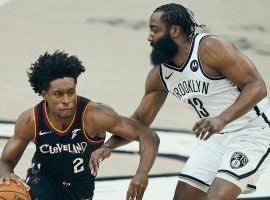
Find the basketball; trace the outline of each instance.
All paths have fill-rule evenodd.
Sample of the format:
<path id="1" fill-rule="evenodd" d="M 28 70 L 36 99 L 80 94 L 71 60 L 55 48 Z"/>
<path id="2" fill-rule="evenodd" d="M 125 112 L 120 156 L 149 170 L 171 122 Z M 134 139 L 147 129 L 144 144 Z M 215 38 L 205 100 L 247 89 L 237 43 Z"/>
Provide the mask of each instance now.
<path id="1" fill-rule="evenodd" d="M 31 200 L 31 199 L 30 195 L 26 189 L 23 185 L 18 185 L 13 181 L 11 181 L 9 185 L 4 184 L 0 185 L 0 200 Z"/>

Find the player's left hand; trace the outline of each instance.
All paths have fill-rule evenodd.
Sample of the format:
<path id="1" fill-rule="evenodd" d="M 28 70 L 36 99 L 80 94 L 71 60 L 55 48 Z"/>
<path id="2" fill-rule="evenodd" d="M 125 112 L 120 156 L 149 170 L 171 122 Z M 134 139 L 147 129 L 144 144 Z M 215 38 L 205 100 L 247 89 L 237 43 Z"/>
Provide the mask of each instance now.
<path id="1" fill-rule="evenodd" d="M 225 124 L 224 120 L 218 117 L 215 117 L 211 118 L 204 118 L 198 121 L 194 126 L 192 130 L 196 135 L 196 137 L 200 139 L 201 140 L 206 140 L 212 135 L 219 132 L 224 128 Z"/>
<path id="2" fill-rule="evenodd" d="M 142 200 L 144 193 L 148 184 L 148 173 L 143 173 L 137 172 L 137 173 L 132 179 L 129 186 L 126 197 L 126 200 Z"/>

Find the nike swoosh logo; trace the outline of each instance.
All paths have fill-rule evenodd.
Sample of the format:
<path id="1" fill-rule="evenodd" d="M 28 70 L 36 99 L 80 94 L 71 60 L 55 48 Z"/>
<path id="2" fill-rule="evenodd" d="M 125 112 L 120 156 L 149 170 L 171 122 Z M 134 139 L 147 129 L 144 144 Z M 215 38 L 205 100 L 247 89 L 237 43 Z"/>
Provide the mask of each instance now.
<path id="1" fill-rule="evenodd" d="M 165 79 L 169 79 L 173 73 L 172 71 L 171 74 L 167 76 L 165 76 Z"/>
<path id="2" fill-rule="evenodd" d="M 40 131 L 39 133 L 40 137 L 41 135 L 45 135 L 51 133 L 51 131 L 45 132 Z"/>

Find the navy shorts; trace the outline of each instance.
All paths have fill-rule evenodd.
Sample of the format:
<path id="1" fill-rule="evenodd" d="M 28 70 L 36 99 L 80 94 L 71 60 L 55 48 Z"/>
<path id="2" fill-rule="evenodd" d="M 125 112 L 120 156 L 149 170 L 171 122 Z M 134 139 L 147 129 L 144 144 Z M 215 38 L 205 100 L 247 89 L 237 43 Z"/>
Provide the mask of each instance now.
<path id="1" fill-rule="evenodd" d="M 94 187 L 95 189 L 94 183 L 90 184 L 91 183 L 81 183 L 76 182 L 76 183 L 68 181 L 61 181 L 48 174 L 40 171 L 35 167 L 28 169 L 27 175 L 26 182 L 30 187 L 29 193 L 30 193 L 32 200 L 49 200 L 47 199 L 54 200 L 92 200 L 94 192 Z"/>

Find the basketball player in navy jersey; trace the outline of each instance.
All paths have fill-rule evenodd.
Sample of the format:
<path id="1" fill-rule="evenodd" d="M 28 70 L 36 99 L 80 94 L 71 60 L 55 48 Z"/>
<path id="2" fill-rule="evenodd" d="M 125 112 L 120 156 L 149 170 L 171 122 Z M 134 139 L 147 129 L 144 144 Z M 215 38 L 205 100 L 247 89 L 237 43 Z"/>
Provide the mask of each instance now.
<path id="1" fill-rule="evenodd" d="M 146 82 L 146 89 L 144 97 L 132 117 L 146 126 L 150 126 L 166 99 L 167 95 L 171 93 L 195 111 L 200 119 L 194 126 L 192 130 L 199 139 L 197 146 L 181 173 L 175 191 L 174 200 L 200 200 L 205 199 L 234 200 L 240 193 L 255 191 L 258 178 L 269 163 L 270 125 L 270 111 L 265 84 L 252 62 L 245 56 L 232 44 L 218 37 L 207 34 L 195 34 L 195 29 L 203 26 L 196 23 L 193 17 L 193 13 L 181 5 L 172 3 L 160 6 L 152 14 L 149 23 L 150 32 L 148 40 L 153 48 L 151 55 L 151 60 L 154 66 L 148 75 Z M 110 149 L 102 147 L 92 153 L 91 161 L 94 170 L 99 161 L 110 155 Z M 130 142 L 117 136 L 113 136 L 106 142 L 112 149 Z"/>
<path id="2" fill-rule="evenodd" d="M 155 132 L 134 120 L 120 116 L 111 108 L 105 104 L 97 103 L 83 97 L 76 95 L 76 85 L 78 76 L 86 70 L 77 57 L 68 55 L 67 53 L 57 51 L 52 54 L 46 53 L 40 56 L 36 62 L 31 66 L 28 72 L 29 81 L 34 91 L 43 97 L 43 100 L 36 106 L 27 110 L 21 114 L 16 123 L 14 134 L 5 146 L 0 162 L 0 184 L 4 183 L 9 184 L 12 179 L 19 184 L 24 184 L 30 191 L 31 196 L 33 200 L 73 200 L 92 199 L 95 187 L 95 177 L 90 173 L 89 162 L 90 156 L 92 152 L 103 145 L 106 130 L 110 132 L 126 139 L 139 141 L 141 158 L 137 171 L 130 184 L 127 195 L 135 195 L 137 199 L 141 199 L 148 183 L 148 173 L 154 161 L 157 154 L 159 143 L 159 139 Z M 36 145 L 36 150 L 32 160 L 32 164 L 27 173 L 26 184 L 22 182 L 20 178 L 14 174 L 13 170 L 21 157 L 25 149 L 32 139 Z"/>

